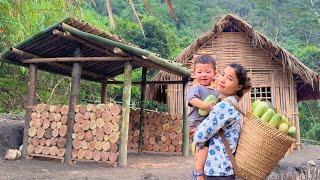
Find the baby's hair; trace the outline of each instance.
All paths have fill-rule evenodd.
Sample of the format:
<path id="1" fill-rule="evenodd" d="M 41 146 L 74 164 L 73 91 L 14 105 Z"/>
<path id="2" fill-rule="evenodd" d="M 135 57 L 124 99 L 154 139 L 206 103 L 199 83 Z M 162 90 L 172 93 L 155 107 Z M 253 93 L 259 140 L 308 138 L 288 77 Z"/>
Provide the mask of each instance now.
<path id="1" fill-rule="evenodd" d="M 247 72 L 245 68 L 245 67 L 240 64 L 236 63 L 231 63 L 229 66 L 233 68 L 235 70 L 236 74 L 237 77 L 239 81 L 239 85 L 243 85 L 243 87 L 239 90 L 236 93 L 236 94 L 238 97 L 242 97 L 247 90 L 251 89 L 252 85 L 251 84 L 251 80 L 249 76 L 248 78 Z"/>
<path id="2" fill-rule="evenodd" d="M 211 64 L 214 70 L 216 70 L 216 61 L 212 56 L 206 55 L 200 55 L 202 56 L 197 56 L 195 59 L 194 63 L 195 65 L 198 64 Z"/>

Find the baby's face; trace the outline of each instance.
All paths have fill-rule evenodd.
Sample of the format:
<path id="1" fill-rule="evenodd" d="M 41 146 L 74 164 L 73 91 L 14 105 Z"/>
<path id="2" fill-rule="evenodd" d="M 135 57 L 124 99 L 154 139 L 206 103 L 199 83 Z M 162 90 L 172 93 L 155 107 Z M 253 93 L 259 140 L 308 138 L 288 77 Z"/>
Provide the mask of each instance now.
<path id="1" fill-rule="evenodd" d="M 195 75 L 197 82 L 204 86 L 210 86 L 215 76 L 215 71 L 211 64 L 203 64 L 197 63 L 199 64 L 195 64 Z"/>

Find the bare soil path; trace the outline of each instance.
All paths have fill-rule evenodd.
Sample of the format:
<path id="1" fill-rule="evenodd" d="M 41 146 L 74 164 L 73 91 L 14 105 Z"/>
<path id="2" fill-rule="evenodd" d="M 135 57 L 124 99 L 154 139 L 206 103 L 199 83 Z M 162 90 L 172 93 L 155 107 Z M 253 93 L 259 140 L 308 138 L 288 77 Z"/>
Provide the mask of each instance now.
<path id="1" fill-rule="evenodd" d="M 103 163 L 90 163 L 79 162 L 76 164 L 71 165 L 67 164 L 61 164 L 59 160 L 55 160 L 44 158 L 35 158 L 31 160 L 22 159 L 10 161 L 4 160 L 4 152 L 10 148 L 18 148 L 22 142 L 23 122 L 22 117 L 12 116 L 0 116 L 0 179 L 8 179 L 12 180 L 21 179 L 25 180 L 34 179 L 92 179 L 116 180 L 123 179 L 141 180 L 184 179 L 191 179 L 191 174 L 193 167 L 194 161 L 193 157 L 170 156 L 149 154 L 138 155 L 135 153 L 128 153 L 128 167 L 120 168 L 114 168 L 107 164 Z M 302 171 L 312 167 L 310 161 L 312 161 L 318 166 L 320 166 L 320 146 L 310 145 L 303 145 L 303 151 L 295 151 L 290 155 L 281 160 L 277 166 L 270 175 L 271 179 L 279 179 L 279 175 Z"/>

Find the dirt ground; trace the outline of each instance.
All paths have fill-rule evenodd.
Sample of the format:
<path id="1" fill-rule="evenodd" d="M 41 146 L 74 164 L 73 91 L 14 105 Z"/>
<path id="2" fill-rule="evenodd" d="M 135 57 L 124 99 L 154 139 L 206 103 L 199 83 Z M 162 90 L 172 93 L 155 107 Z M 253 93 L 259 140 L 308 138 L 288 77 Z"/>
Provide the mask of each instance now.
<path id="1" fill-rule="evenodd" d="M 22 145 L 23 122 L 22 118 L 17 116 L 7 116 L 0 115 L 0 179 L 58 179 L 105 179 L 109 180 L 116 179 L 149 180 L 172 179 L 191 179 L 191 174 L 193 167 L 194 161 L 193 157 L 170 156 L 149 154 L 138 155 L 135 153 L 128 153 L 128 167 L 114 168 L 109 164 L 104 163 L 78 162 L 72 165 L 66 164 L 61 164 L 60 160 L 55 160 L 43 158 L 35 158 L 32 160 L 27 160 L 23 158 L 11 161 L 4 160 L 4 154 L 7 149 L 12 148 L 18 148 L 21 143 Z M 303 145 L 303 151 L 296 151 L 282 159 L 269 176 L 272 179 L 279 179 L 279 175 L 284 174 L 290 174 L 295 172 L 299 173 L 306 170 L 312 166 L 310 162 L 311 161 L 315 162 L 316 166 L 320 166 L 320 146 L 308 145 Z"/>

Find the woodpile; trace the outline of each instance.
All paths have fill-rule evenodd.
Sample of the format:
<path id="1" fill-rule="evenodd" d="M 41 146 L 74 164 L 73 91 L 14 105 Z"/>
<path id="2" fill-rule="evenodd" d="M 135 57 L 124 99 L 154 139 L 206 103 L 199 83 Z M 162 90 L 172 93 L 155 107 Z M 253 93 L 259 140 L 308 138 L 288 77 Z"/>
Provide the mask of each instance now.
<path id="1" fill-rule="evenodd" d="M 75 123 L 73 129 L 72 140 L 72 158 L 77 159 L 116 162 L 118 158 L 120 129 L 119 125 L 121 117 L 121 107 L 111 103 L 109 104 L 100 104 L 96 105 L 92 104 L 75 106 Z M 53 156 L 64 157 L 66 145 L 67 125 L 68 118 L 67 116 L 69 107 L 65 105 L 61 106 L 38 104 L 32 108 L 31 120 L 30 123 L 27 153 L 31 154 Z"/>
<path id="2" fill-rule="evenodd" d="M 65 152 L 66 143 L 67 125 L 67 115 L 69 107 L 65 105 L 61 107 L 61 106 L 48 105 L 44 104 L 39 104 L 32 107 L 31 119 L 29 126 L 29 134 L 27 150 L 27 154 L 39 154 L 55 156 L 63 157 Z"/>
<path id="3" fill-rule="evenodd" d="M 142 151 L 165 152 L 182 152 L 182 115 L 171 114 L 158 112 L 144 112 L 143 131 L 142 133 L 143 141 Z M 140 123 L 140 111 L 138 110 L 131 109 L 130 114 L 129 122 L 128 143 L 128 149 L 138 149 L 139 145 Z"/>
<path id="4" fill-rule="evenodd" d="M 72 158 L 90 160 L 101 161 L 105 161 L 116 162 L 118 158 L 120 129 L 119 124 L 121 116 L 121 107 L 110 103 L 111 104 L 101 104 L 95 105 L 91 104 L 85 105 L 77 105 L 75 108 L 76 115 L 75 116 L 75 123 L 73 128 L 73 132 L 72 136 L 73 140 L 72 144 L 73 148 L 72 153 Z"/>

